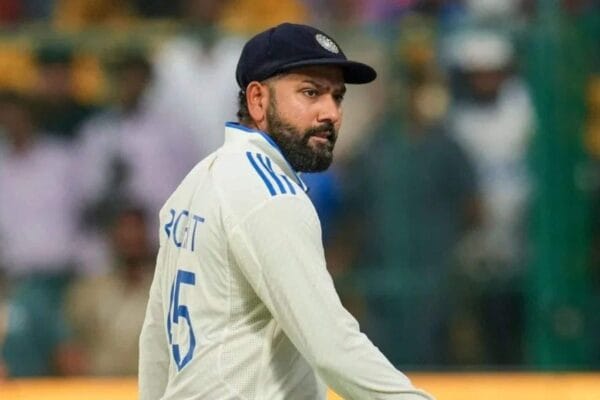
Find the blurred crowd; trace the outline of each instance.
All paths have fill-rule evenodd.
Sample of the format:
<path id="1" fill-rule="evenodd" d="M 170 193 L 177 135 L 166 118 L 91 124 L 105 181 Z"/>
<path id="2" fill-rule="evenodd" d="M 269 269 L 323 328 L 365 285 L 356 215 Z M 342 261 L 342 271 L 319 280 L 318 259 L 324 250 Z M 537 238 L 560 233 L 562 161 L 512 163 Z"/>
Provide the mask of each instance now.
<path id="1" fill-rule="evenodd" d="M 242 45 L 250 35 L 281 21 L 314 24 L 335 37 L 347 55 L 376 66 L 379 80 L 364 88 L 350 87 L 344 105 L 344 119 L 333 167 L 324 173 L 303 175 L 322 223 L 328 266 L 342 300 L 374 342 L 397 365 L 405 369 L 492 368 L 526 368 L 538 365 L 532 350 L 546 333 L 534 337 L 540 310 L 548 309 L 549 327 L 556 326 L 556 336 L 585 343 L 586 361 L 563 367 L 600 367 L 600 318 L 595 307 L 600 305 L 600 62 L 597 43 L 598 7 L 594 1 L 561 1 L 554 11 L 535 0 L 58 0 L 2 0 L 0 12 L 0 377 L 59 375 L 134 375 L 137 370 L 137 346 L 157 249 L 159 208 L 193 165 L 222 144 L 224 122 L 236 119 L 238 89 L 233 75 Z M 568 76 L 550 80 L 581 82 L 581 105 L 567 139 L 556 139 L 569 160 L 577 158 L 572 179 L 586 206 L 580 252 L 567 260 L 549 244 L 542 255 L 545 234 L 566 242 L 574 230 L 535 231 L 554 215 L 540 204 L 571 186 L 555 184 L 544 165 L 568 165 L 565 159 L 554 159 L 546 113 L 560 113 L 560 109 L 541 108 L 542 100 L 560 90 L 577 91 L 574 83 L 532 89 L 533 76 L 545 75 L 543 59 L 530 52 L 544 40 L 535 38 L 540 20 L 556 23 L 586 57 L 585 68 L 564 69 Z M 561 258 L 564 275 L 553 272 L 549 280 L 574 281 L 569 268 L 577 270 L 587 297 L 577 307 L 543 303 L 552 296 L 535 273 L 543 258 Z M 589 30 L 566 29 L 583 22 Z"/>

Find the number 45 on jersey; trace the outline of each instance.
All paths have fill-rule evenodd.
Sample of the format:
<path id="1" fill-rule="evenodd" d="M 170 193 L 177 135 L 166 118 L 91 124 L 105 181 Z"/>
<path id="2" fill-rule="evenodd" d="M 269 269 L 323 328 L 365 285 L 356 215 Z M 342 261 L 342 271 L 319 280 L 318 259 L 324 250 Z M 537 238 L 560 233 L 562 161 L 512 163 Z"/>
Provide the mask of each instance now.
<path id="1" fill-rule="evenodd" d="M 173 357 L 178 370 L 179 371 L 192 360 L 196 344 L 196 340 L 189 311 L 188 307 L 184 304 L 180 304 L 180 296 L 183 285 L 188 285 L 195 286 L 195 273 L 178 269 L 170 291 L 170 299 L 169 310 L 167 318 L 167 327 L 169 343 L 171 347 Z M 189 343 L 187 351 L 183 357 L 180 346 L 187 342 Z M 173 325 L 187 324 L 187 330 L 183 327 L 178 328 Z M 175 328 L 175 335 L 173 331 Z"/>

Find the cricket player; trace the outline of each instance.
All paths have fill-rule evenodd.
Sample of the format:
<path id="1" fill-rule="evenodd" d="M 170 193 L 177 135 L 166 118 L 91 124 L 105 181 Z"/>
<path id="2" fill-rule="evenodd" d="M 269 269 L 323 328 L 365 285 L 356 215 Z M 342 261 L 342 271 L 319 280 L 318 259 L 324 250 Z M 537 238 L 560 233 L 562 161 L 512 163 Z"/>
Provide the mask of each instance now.
<path id="1" fill-rule="evenodd" d="M 324 170 L 329 166 L 342 117 L 341 107 L 346 85 L 368 83 L 376 78 L 376 72 L 368 65 L 348 60 L 335 41 L 324 33 L 309 26 L 286 23 L 262 32 L 247 42 L 239 59 L 236 76 L 240 89 L 239 123 L 226 123 L 224 145 L 197 165 L 187 176 L 166 203 L 160 213 L 160 248 L 143 330 L 140 339 L 139 387 L 141 400 L 234 400 L 278 400 L 325 399 L 327 385 L 346 399 L 425 400 L 433 397 L 413 387 L 408 378 L 396 369 L 359 329 L 358 323 L 341 305 L 325 263 L 319 220 L 298 172 Z"/>

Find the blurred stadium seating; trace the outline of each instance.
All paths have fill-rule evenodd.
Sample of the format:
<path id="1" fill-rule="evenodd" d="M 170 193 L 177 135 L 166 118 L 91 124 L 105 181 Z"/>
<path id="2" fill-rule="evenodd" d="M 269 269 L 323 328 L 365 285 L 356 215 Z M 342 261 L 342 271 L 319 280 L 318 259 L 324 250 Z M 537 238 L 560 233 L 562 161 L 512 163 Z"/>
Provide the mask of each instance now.
<path id="1" fill-rule="evenodd" d="M 401 1 L 311 0 L 231 0 L 216 23 L 219 34 L 213 37 L 201 9 L 193 22 L 183 10 L 184 1 L 8 0 L 0 8 L 0 92 L 15 91 L 31 100 L 39 100 L 40 52 L 57 44 L 69 50 L 73 99 L 91 110 L 114 110 L 116 86 L 109 62 L 124 49 L 141 53 L 154 62 L 161 50 L 183 36 L 197 52 L 183 60 L 207 64 L 208 72 L 221 68 L 210 64 L 212 46 L 221 38 L 240 40 L 279 20 L 313 23 L 337 35 L 346 52 L 376 64 L 380 78 L 367 90 L 350 88 L 345 105 L 346 115 L 333 168 L 327 176 L 315 176 L 312 195 L 323 223 L 329 267 L 343 301 L 377 343 L 417 383 L 442 399 L 600 400 L 600 376 L 583 372 L 600 370 L 600 60 L 600 6 L 593 0 L 405 0 Z M 41 279 L 28 286 L 10 275 L 3 234 L 14 228 L 6 224 L 13 213 L 0 214 L 0 398 L 9 400 L 50 399 L 135 399 L 137 387 L 133 378 L 88 378 L 90 370 L 80 352 L 73 326 L 55 327 L 66 341 L 45 361 L 43 377 L 30 378 L 38 373 L 24 373 L 21 381 L 2 368 L 26 344 L 14 340 L 24 321 L 12 301 L 35 300 Z M 424 155 L 450 154 L 419 146 L 418 132 L 434 127 L 457 140 L 453 121 L 461 111 L 473 112 L 465 119 L 482 134 L 501 133 L 482 147 L 461 143 L 471 158 L 485 161 L 474 168 L 484 169 L 488 155 L 514 139 L 523 153 L 517 168 L 502 166 L 494 174 L 480 175 L 522 184 L 524 202 L 511 202 L 509 189 L 503 202 L 493 195 L 486 200 L 499 210 L 500 225 L 518 228 L 515 235 L 492 235 L 491 245 L 477 240 L 482 216 L 479 202 L 486 196 L 475 196 L 466 213 L 457 216 L 445 196 L 457 195 L 444 167 L 431 174 Z M 377 165 L 388 180 L 375 182 L 381 202 L 369 202 L 377 219 L 368 225 L 356 225 L 354 206 L 367 198 L 366 186 L 354 187 L 356 166 Z M 203 110 L 191 99 L 181 97 L 174 107 L 192 114 L 189 127 L 201 140 Z M 0 175 L 11 150 L 5 126 L 0 126 Z M 451 235 L 435 236 L 443 222 L 464 219 L 465 228 Z M 453 52 L 456 37 L 467 32 L 478 42 L 467 51 Z M 406 320 L 422 315 L 421 333 L 413 326 L 397 331 L 400 312 Z M 505 40 L 497 46 L 476 46 L 490 32 Z M 210 97 L 218 85 L 203 93 L 200 79 L 187 87 L 191 93 Z M 384 141 L 385 156 L 376 142 L 380 131 L 399 140 L 392 145 Z M 72 279 L 76 281 L 104 271 L 81 267 Z M 118 177 L 127 168 L 115 161 L 108 172 Z M 432 349 L 436 339 L 436 357 L 426 361 L 420 350 Z M 0 179 L 0 212 L 8 201 Z M 427 189 L 444 196 L 429 204 Z M 78 130 L 66 145 L 74 153 Z M 108 231 L 100 231 L 102 244 L 110 243 Z M 401 333 L 421 343 L 397 340 Z M 406 311 L 415 300 L 425 307 Z M 451 216 L 433 214 L 433 205 Z M 100 245 L 104 262 L 112 256 Z M 504 88 L 509 101 L 498 103 Z M 477 188 L 484 187 L 485 179 L 478 175 Z M 181 114 L 164 119 L 169 126 Z M 358 242 L 356 232 L 370 240 Z M 125 202 L 112 208 L 136 206 Z M 408 189 L 415 197 L 402 196 Z M 16 203 L 27 204 L 35 196 Z"/>

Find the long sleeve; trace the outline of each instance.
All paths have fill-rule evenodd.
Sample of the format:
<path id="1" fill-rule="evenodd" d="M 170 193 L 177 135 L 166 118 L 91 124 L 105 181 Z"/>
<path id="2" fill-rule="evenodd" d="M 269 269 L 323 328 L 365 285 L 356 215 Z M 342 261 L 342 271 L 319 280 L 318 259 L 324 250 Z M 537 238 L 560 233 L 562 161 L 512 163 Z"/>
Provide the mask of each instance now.
<path id="1" fill-rule="evenodd" d="M 230 248 L 235 260 L 258 295 L 295 346 L 328 385 L 346 399 L 413 400 L 432 399 L 428 394 L 414 388 L 408 378 L 396 369 L 359 329 L 357 321 L 343 308 L 326 268 L 321 239 L 320 226 L 314 209 L 306 197 L 292 196 L 279 196 L 267 201 L 253 211 L 239 224 L 232 228 L 229 239 Z"/>
<path id="2" fill-rule="evenodd" d="M 168 345 L 164 328 L 162 299 L 161 292 L 161 275 L 158 271 L 155 274 L 152 284 L 144 323 L 140 337 L 139 382 L 139 400 L 157 400 L 162 398 L 166 388 L 168 379 L 169 363 Z M 162 256 L 159 252 L 159 258 Z"/>

